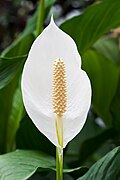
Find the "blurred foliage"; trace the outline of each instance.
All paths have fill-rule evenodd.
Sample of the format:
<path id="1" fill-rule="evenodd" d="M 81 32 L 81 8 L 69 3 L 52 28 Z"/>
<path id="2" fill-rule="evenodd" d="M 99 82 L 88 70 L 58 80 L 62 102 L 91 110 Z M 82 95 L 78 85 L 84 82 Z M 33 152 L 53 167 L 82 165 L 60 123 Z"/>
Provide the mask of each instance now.
<path id="1" fill-rule="evenodd" d="M 1 51 L 7 47 L 19 34 L 19 33 L 23 31 L 28 20 L 34 13 L 36 11 L 38 4 L 38 0 L 3 0 L 5 1 L 0 1 L 0 51 Z M 57 12 L 54 10 L 59 16 L 59 11 L 60 9 L 60 16 L 66 16 L 66 15 L 74 10 L 78 10 L 80 11 L 84 9 L 95 1 L 96 0 L 73 0 L 75 1 L 69 0 L 56 0 L 54 4 L 55 9 L 58 10 L 58 12 Z M 49 1 L 48 0 L 45 2 L 49 3 Z"/>
<path id="2" fill-rule="evenodd" d="M 71 180 L 75 179 L 84 180 L 90 179 L 95 180 L 120 180 L 120 146 L 120 131 L 120 29 L 118 28 L 120 25 L 120 1 L 105 0 L 101 1 L 89 0 L 77 0 L 73 1 L 63 0 L 45 0 L 44 27 L 46 27 L 49 22 L 50 16 L 53 13 L 60 28 L 69 34 L 75 41 L 82 58 L 82 67 L 87 73 L 91 81 L 93 94 L 91 107 L 86 124 L 83 129 L 74 140 L 70 142 L 64 151 L 64 179 Z M 26 113 L 23 105 L 20 87 L 20 82 L 23 66 L 28 54 L 31 45 L 35 39 L 35 35 L 38 12 L 38 1 L 36 0 L 31 1 L 21 0 L 6 0 L 0 2 L 0 49 L 1 53 L 0 58 L 0 154 L 0 179 L 12 180 L 35 179 L 55 179 L 55 172 L 51 172 L 55 170 L 55 148 L 36 128 Z M 19 149 L 18 152 L 14 150 Z"/>

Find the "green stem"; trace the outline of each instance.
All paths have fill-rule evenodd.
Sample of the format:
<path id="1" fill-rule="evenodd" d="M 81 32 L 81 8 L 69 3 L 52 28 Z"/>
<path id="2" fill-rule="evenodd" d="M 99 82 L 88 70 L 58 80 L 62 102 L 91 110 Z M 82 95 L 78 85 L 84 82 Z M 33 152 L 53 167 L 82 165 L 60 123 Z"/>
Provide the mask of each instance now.
<path id="1" fill-rule="evenodd" d="M 62 180 L 63 178 L 63 148 L 60 147 L 56 147 L 56 180 Z"/>
<path id="2" fill-rule="evenodd" d="M 36 37 L 41 33 L 43 29 L 44 19 L 44 12 L 45 6 L 44 8 L 45 4 L 44 0 L 39 0 L 39 5 L 38 9 L 39 7 L 38 12 L 38 16 L 37 23 L 36 27 L 35 36 Z"/>
<path id="3" fill-rule="evenodd" d="M 63 178 L 63 121 L 62 116 L 56 115 L 56 130 L 57 136 L 59 147 L 56 147 L 56 180 L 62 180 Z"/>

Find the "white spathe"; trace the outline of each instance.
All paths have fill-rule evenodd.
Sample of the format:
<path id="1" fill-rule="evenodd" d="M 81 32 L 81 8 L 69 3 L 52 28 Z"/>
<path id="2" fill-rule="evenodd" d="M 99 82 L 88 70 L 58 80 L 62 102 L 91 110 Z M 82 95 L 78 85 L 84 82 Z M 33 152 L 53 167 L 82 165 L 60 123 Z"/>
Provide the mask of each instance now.
<path id="1" fill-rule="evenodd" d="M 27 112 L 33 122 L 39 130 L 41 132 L 56 146 L 59 146 L 57 138 L 55 122 L 55 116 L 53 112 L 52 99 L 53 71 L 53 67 L 54 61 L 58 58 L 62 58 L 65 64 L 66 71 L 67 87 L 67 110 L 63 116 L 63 146 L 65 147 L 69 141 L 70 141 L 79 133 L 83 126 L 86 120 L 87 114 L 90 107 L 91 99 L 91 87 L 89 79 L 87 75 L 81 68 L 81 59 L 79 54 L 75 43 L 72 38 L 57 27 L 52 18 L 51 17 L 51 22 L 37 38 L 34 42 L 31 48 L 26 62 L 24 66 L 22 77 L 21 85 L 22 89 L 23 101 Z"/>

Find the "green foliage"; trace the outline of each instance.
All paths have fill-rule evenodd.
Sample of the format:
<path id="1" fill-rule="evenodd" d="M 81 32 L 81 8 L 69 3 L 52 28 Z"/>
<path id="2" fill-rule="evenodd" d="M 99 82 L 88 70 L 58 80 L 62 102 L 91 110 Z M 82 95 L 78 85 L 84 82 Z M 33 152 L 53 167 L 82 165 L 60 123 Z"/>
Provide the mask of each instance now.
<path id="1" fill-rule="evenodd" d="M 74 18 L 67 21 L 61 25 L 61 28 L 70 35 L 74 39 L 77 44 L 79 50 L 81 54 L 82 54 L 94 44 L 102 35 L 106 33 L 111 29 L 116 27 L 120 25 L 120 4 L 119 0 L 116 0 L 114 4 L 112 0 L 105 0 L 107 1 L 99 2 L 97 3 L 92 6 L 86 9 L 84 13 Z"/>
<path id="2" fill-rule="evenodd" d="M 18 87 L 15 92 L 13 97 L 12 106 L 9 119 L 8 124 L 7 128 L 6 126 L 7 132 L 6 140 L 7 142 L 7 151 L 9 151 L 13 148 L 14 144 L 14 140 L 16 135 L 17 130 L 19 126 L 19 124 L 24 114 L 24 109 L 22 99 L 20 87 L 18 85 Z"/>
<path id="3" fill-rule="evenodd" d="M 120 53 L 118 44 L 119 42 L 118 43 L 118 38 L 114 38 L 109 35 L 110 36 L 105 36 L 99 39 L 93 46 L 94 49 L 98 51 L 96 52 L 98 52 L 103 55 L 109 60 L 115 64 L 119 66 L 120 64 L 120 60 L 119 56 L 120 58 Z"/>
<path id="4" fill-rule="evenodd" d="M 114 118 L 116 109 L 120 106 L 117 104 L 113 111 L 113 103 L 115 105 L 113 97 L 116 96 L 116 91 L 119 85 L 120 68 L 119 67 L 120 62 L 119 57 L 120 53 L 118 45 L 114 38 L 107 37 L 99 39 L 102 35 L 104 35 L 111 29 L 120 25 L 119 14 L 120 16 L 120 11 L 119 0 L 118 0 L 113 4 L 111 0 L 107 0 L 102 2 L 95 4 L 86 9 L 84 13 L 74 18 L 67 21 L 61 25 L 61 28 L 73 37 L 78 46 L 78 49 L 81 54 L 83 58 L 83 70 L 84 68 L 90 77 L 93 89 L 93 106 L 96 113 L 103 119 L 105 123 L 108 127 L 112 127 L 114 123 L 114 128 L 118 129 L 119 123 L 119 118 Z M 94 50 L 90 48 L 93 46 Z M 119 111 L 117 111 L 117 112 L 119 116 Z M 109 4 L 112 3 L 112 6 Z M 116 99 L 118 99 L 118 95 L 117 97 Z M 109 62 L 112 61 L 113 63 Z"/>
<path id="5" fill-rule="evenodd" d="M 17 151 L 5 154 L 0 156 L 0 179 L 3 180 L 10 180 L 8 179 L 14 180 L 18 180 L 27 179 L 33 175 L 36 171 L 40 172 L 43 171 L 56 170 L 55 167 L 55 160 L 53 157 L 43 153 L 36 151 L 21 150 L 17 150 Z M 71 173 L 75 171 L 81 171 L 86 168 L 82 167 L 77 167 L 79 168 L 68 169 L 64 169 L 63 172 L 66 173 Z"/>
<path id="6" fill-rule="evenodd" d="M 17 180 L 28 179 L 39 167 L 41 172 L 42 168 L 46 169 L 54 169 L 55 165 L 55 159 L 45 154 L 38 152 L 32 151 L 18 150 L 14 152 L 13 152 L 3 155 L 1 155 L 0 160 L 0 179 L 3 180 Z"/>
<path id="7" fill-rule="evenodd" d="M 106 57 L 99 53 L 93 50 L 88 50 L 83 56 L 83 68 L 85 69 L 89 76 L 90 77 L 93 89 L 93 106 L 96 112 L 105 122 L 108 127 L 111 127 L 114 120 L 116 119 L 112 119 L 110 108 L 111 108 L 111 105 L 113 98 L 115 95 L 118 84 L 118 83 L 120 72 L 119 68 L 114 64 L 107 59 Z"/>
<path id="8" fill-rule="evenodd" d="M 15 110 L 19 115 L 20 111 L 19 106 L 17 107 L 14 106 L 14 95 L 19 86 L 19 83 L 21 76 L 22 69 L 28 53 L 32 43 L 35 38 L 34 36 L 34 32 L 36 27 L 36 21 L 38 13 L 38 9 L 33 16 L 29 20 L 24 31 L 19 36 L 9 47 L 2 52 L 0 59 L 0 101 L 1 99 L 0 108 L 0 112 L 1 110 L 0 117 L 0 125 L 1 129 L 0 134 L 0 152 L 3 153 L 12 149 L 12 145 L 14 144 L 14 140 L 13 137 L 15 137 L 16 132 L 19 125 L 20 119 L 21 121 L 20 117 L 13 116 L 12 114 Z M 54 2 L 55 1 L 51 0 L 48 4 L 45 5 L 46 9 L 46 14 L 44 15 L 47 15 L 49 11 L 51 6 Z M 20 95 L 17 99 L 18 102 L 22 102 L 21 97 Z M 9 128 L 9 125 L 17 128 L 13 130 Z M 8 138 L 11 133 L 12 135 L 10 139 Z M 24 113 L 24 109 L 21 106 L 21 111 L 22 109 Z M 6 98 L 4 100 L 3 96 L 4 97 Z M 6 100 L 7 98 L 7 102 L 6 104 Z"/>
<path id="9" fill-rule="evenodd" d="M 65 161 L 64 164 L 65 169 L 64 170 L 66 180 L 71 179 L 88 180 L 118 180 L 120 175 L 119 167 L 120 151 L 120 147 L 114 149 L 105 156 L 104 156 L 111 148 L 111 142 L 114 148 L 115 147 L 120 144 L 119 138 L 120 136 L 120 58 L 119 35 L 115 37 L 109 33 L 111 29 L 118 27 L 120 24 L 120 1 L 105 0 L 100 2 L 95 3 L 87 8 L 84 12 L 77 16 L 64 22 L 60 27 L 74 39 L 78 47 L 78 49 L 82 57 L 82 67 L 87 73 L 90 79 L 92 86 L 92 104 L 89 116 L 85 127 L 82 131 L 67 147 L 64 152 Z M 0 153 L 5 155 L 0 155 L 0 180 L 9 180 L 41 179 L 54 179 L 55 172 L 55 148 L 36 128 L 26 114 L 24 109 L 20 87 L 20 82 L 23 66 L 28 54 L 30 48 L 35 38 L 38 14 L 38 7 L 33 16 L 29 19 L 23 32 L 16 38 L 12 44 L 1 53 L 0 60 Z M 47 19 L 51 8 L 54 4 L 56 0 L 45 0 L 44 21 Z M 13 152 L 12 151 L 16 149 L 22 149 Z M 100 118 L 100 122 L 96 121 Z"/>
<path id="10" fill-rule="evenodd" d="M 95 179 L 96 180 L 114 180 L 112 179 L 117 180 L 119 180 L 120 176 L 119 159 L 120 161 L 120 147 L 118 147 L 114 149 L 109 153 L 93 165 L 86 174 L 82 177 L 77 180 L 89 180 L 87 179 L 91 180 Z"/>
<path id="11" fill-rule="evenodd" d="M 8 58 L 4 57 L 0 57 L 0 89 L 1 89 L 11 82 L 16 75 L 19 70 L 21 69 L 24 62 L 26 58 L 26 55 L 22 56 Z"/>

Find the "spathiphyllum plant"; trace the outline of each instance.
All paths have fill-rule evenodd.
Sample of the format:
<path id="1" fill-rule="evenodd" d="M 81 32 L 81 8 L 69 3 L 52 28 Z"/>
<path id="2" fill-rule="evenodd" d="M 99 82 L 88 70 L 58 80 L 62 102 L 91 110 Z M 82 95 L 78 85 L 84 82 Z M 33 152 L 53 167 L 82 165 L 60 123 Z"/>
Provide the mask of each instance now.
<path id="1" fill-rule="evenodd" d="M 86 120 L 87 114 L 90 107 L 91 99 L 91 87 L 89 79 L 87 75 L 81 68 L 81 59 L 79 54 L 75 43 L 71 37 L 58 28 L 54 22 L 53 18 L 51 18 L 51 22 L 44 30 L 36 39 L 33 44 L 30 51 L 26 62 L 24 66 L 22 77 L 22 92 L 24 104 L 27 112 L 31 119 L 35 125 L 56 147 L 56 168 L 57 174 L 56 178 L 60 180 L 62 179 L 63 153 L 63 148 L 65 148 L 69 141 L 71 141 L 81 130 Z"/>

